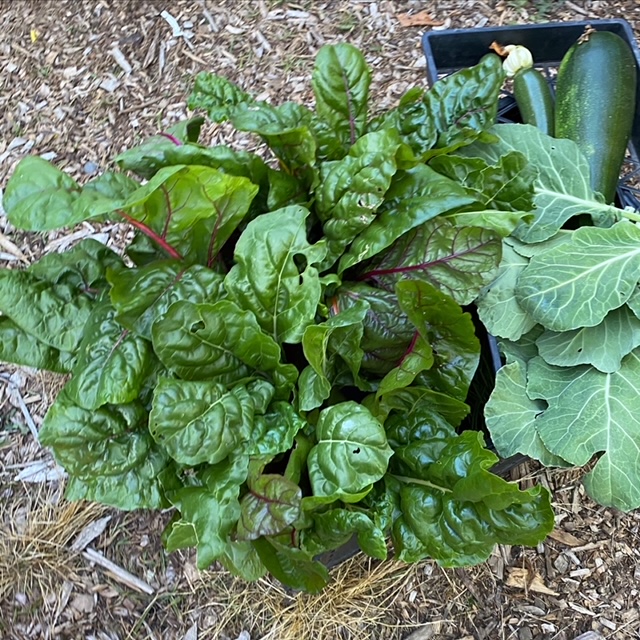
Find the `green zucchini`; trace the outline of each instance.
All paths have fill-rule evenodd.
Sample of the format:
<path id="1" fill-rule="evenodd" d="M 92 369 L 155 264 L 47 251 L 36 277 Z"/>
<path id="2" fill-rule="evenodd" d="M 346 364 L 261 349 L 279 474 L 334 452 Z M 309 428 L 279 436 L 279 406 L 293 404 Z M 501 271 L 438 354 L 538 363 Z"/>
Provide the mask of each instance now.
<path id="1" fill-rule="evenodd" d="M 590 166 L 591 187 L 603 195 L 607 203 L 613 202 L 625 153 L 631 134 L 635 111 L 637 72 L 636 64 L 632 51 L 626 42 L 614 33 L 591 30 L 586 30 L 583 35 L 569 50 L 562 60 L 557 77 L 556 98 L 556 118 L 555 133 L 557 138 L 567 138 L 575 141 L 587 158 Z"/>
<path id="2" fill-rule="evenodd" d="M 551 136 L 555 135 L 554 100 L 548 82 L 540 72 L 533 68 L 527 68 L 519 71 L 515 74 L 513 81 L 513 92 L 523 123 L 534 125 L 546 134 Z"/>

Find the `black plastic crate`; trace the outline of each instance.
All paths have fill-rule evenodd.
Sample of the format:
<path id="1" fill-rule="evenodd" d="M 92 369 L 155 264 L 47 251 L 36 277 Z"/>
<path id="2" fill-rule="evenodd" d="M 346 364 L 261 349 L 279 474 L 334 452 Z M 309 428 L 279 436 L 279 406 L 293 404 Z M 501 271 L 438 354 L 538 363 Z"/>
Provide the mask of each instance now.
<path id="1" fill-rule="evenodd" d="M 531 51 L 536 67 L 545 73 L 550 85 L 554 89 L 557 69 L 566 52 L 578 39 L 586 27 L 590 25 L 597 30 L 613 32 L 623 38 L 630 46 L 640 70 L 640 52 L 630 25 L 626 20 L 614 19 L 558 23 L 552 23 L 438 31 L 427 32 L 423 37 L 423 47 L 426 58 L 426 74 L 430 84 L 460 69 L 477 64 L 483 55 L 490 52 L 490 44 L 495 41 L 503 45 L 510 44 L 523 45 Z M 640 82 L 638 82 L 633 131 L 628 148 L 629 156 L 625 163 L 618 188 L 618 205 L 640 209 Z M 520 122 L 520 116 L 512 94 L 506 90 L 500 98 L 498 114 L 498 122 Z"/>

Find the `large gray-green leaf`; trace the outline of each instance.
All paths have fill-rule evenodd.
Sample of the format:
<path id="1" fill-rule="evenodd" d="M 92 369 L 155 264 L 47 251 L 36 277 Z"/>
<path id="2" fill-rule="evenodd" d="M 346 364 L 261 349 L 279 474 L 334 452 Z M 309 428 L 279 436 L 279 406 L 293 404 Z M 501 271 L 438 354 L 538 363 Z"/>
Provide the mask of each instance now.
<path id="1" fill-rule="evenodd" d="M 499 124 L 489 130 L 501 139 L 497 144 L 475 144 L 462 150 L 463 155 L 482 158 L 495 164 L 506 153 L 517 151 L 525 155 L 530 165 L 536 167 L 539 173 L 534 186 L 534 202 L 536 206 L 533 223 L 522 223 L 515 231 L 515 236 L 526 242 L 541 242 L 553 236 L 570 217 L 589 213 L 597 224 L 607 226 L 620 215 L 620 211 L 604 203 L 603 197 L 594 192 L 590 185 L 590 172 L 588 162 L 574 142 L 566 139 L 556 139 L 548 136 L 532 125 L 511 124 Z"/>
<path id="2" fill-rule="evenodd" d="M 537 430 L 545 445 L 553 453 L 578 466 L 586 465 L 594 456 L 600 456 L 592 471 L 585 476 L 584 484 L 591 497 L 601 504 L 631 511 L 640 506 L 640 405 L 637 382 L 640 377 L 640 351 L 636 349 L 623 359 L 621 368 L 615 373 L 603 373 L 590 366 L 562 368 L 549 365 L 540 357 L 534 358 L 529 364 L 527 392 L 532 399 L 545 399 L 550 406 L 536 419 Z"/>
<path id="3" fill-rule="evenodd" d="M 396 174 L 375 219 L 353 241 L 348 250 L 340 260 L 339 271 L 343 271 L 379 253 L 389 246 L 403 234 L 441 214 L 472 204 L 476 200 L 454 181 L 438 173 L 426 165 L 419 165 L 409 170 Z"/>
<path id="4" fill-rule="evenodd" d="M 70 499 L 95 499 L 122 509 L 161 508 L 166 506 L 158 475 L 170 462 L 169 457 L 157 447 L 146 427 L 147 414 L 141 404 L 107 405 L 94 410 L 83 409 L 72 401 L 67 391 L 63 390 L 47 413 L 39 434 L 40 443 L 52 448 L 55 457 L 75 481 L 69 485 Z"/>
<path id="5" fill-rule="evenodd" d="M 80 406 L 86 409 L 96 409 L 105 404 L 125 404 L 137 398 L 144 382 L 153 357 L 150 342 L 124 329 L 116 320 L 116 311 L 108 301 L 101 303 L 94 308 L 84 328 L 82 341 L 79 348 L 78 359 L 73 371 L 73 377 L 68 384 L 67 390 L 71 399 Z"/>
<path id="6" fill-rule="evenodd" d="M 121 324 L 137 334 L 151 341 L 151 327 L 156 320 L 164 315 L 172 304 L 179 300 L 188 300 L 195 303 L 217 301 L 226 295 L 222 287 L 223 275 L 201 265 L 188 266 L 173 260 L 155 262 L 139 269 L 127 269 L 109 273 L 108 277 L 112 284 L 110 295 L 112 303 L 118 312 L 117 319 Z"/>
<path id="7" fill-rule="evenodd" d="M 253 420 L 252 412 L 245 412 L 238 396 L 221 384 L 207 381 L 184 381 L 172 378 L 161 377 L 154 391 L 153 404 L 149 419 L 149 429 L 155 440 L 179 463 L 192 466 L 205 462 L 212 464 L 219 462 L 225 458 L 240 445 L 243 439 L 247 439 L 252 425 L 246 423 Z"/>
<path id="8" fill-rule="evenodd" d="M 0 273 L 0 312 L 13 320 L 15 324 L 28 333 L 36 336 L 42 342 L 61 351 L 74 352 L 82 339 L 83 328 L 94 304 L 93 300 L 68 284 L 54 284 L 25 271 L 2 269 Z"/>
<path id="9" fill-rule="evenodd" d="M 317 443 L 310 452 L 307 463 L 314 496 L 350 501 L 348 497 L 362 492 L 384 475 L 392 451 L 388 444 L 383 426 L 365 407 L 349 400 L 327 408 L 321 411 L 316 428 Z"/>
<path id="10" fill-rule="evenodd" d="M 261 330 L 251 311 L 241 309 L 231 301 L 223 300 L 213 304 L 197 304 L 187 301 L 180 301 L 173 304 L 164 317 L 155 323 L 152 328 L 154 350 L 165 366 L 185 380 L 213 380 L 227 385 L 259 372 L 273 375 L 275 385 L 285 399 L 298 376 L 294 365 L 286 365 L 281 362 L 281 350 L 278 344 Z"/>
<path id="11" fill-rule="evenodd" d="M 541 400 L 531 400 L 526 392 L 526 362 L 514 361 L 502 367 L 497 373 L 494 389 L 484 409 L 485 420 L 491 436 L 491 440 L 498 453 L 504 458 L 520 453 L 540 461 L 544 466 L 563 466 L 567 464 L 561 458 L 550 453 L 543 443 L 536 429 L 536 417 L 546 409 L 547 403 Z"/>
<path id="12" fill-rule="evenodd" d="M 361 275 L 362 279 L 372 279 L 390 289 L 401 279 L 413 279 L 424 280 L 451 296 L 461 305 L 471 303 L 485 284 L 491 281 L 497 269 L 501 257 L 502 243 L 499 235 L 489 230 L 472 227 L 457 228 L 444 218 L 435 218 L 400 237 L 389 249 L 373 260 L 367 271 Z"/>
<path id="13" fill-rule="evenodd" d="M 306 235 L 306 220 L 310 211 L 300 206 L 290 206 L 261 216 L 249 223 L 237 242 L 234 255 L 236 264 L 225 277 L 225 286 L 231 296 L 242 308 L 253 312 L 263 330 L 277 342 L 299 342 L 307 326 L 313 323 L 322 290 L 317 270 L 313 265 L 322 260 L 327 248 L 323 243 L 309 244 Z M 307 264 L 300 268 L 296 260 L 302 256 Z"/>
<path id="14" fill-rule="evenodd" d="M 640 228 L 627 221 L 621 221 L 609 228 L 582 227 L 573 233 L 571 240 L 534 256 L 520 275 L 516 289 L 517 300 L 524 310 L 532 316 L 535 321 L 554 331 L 563 331 L 595 326 L 601 322 L 608 312 L 621 306 L 630 298 L 640 277 Z"/>
<path id="15" fill-rule="evenodd" d="M 536 340 L 540 356 L 549 364 L 560 366 L 571 366 L 588 364 L 605 373 L 613 373 L 620 368 L 622 358 L 640 345 L 640 321 L 626 305 L 609 312 L 599 325 L 563 332 L 546 331 Z"/>
<path id="16" fill-rule="evenodd" d="M 536 321 L 523 310 L 515 296 L 516 283 L 520 274 L 529 263 L 528 259 L 517 253 L 509 242 L 505 241 L 503 245 L 502 258 L 499 269 L 493 281 L 482 289 L 475 302 L 480 320 L 492 335 L 511 340 L 517 340 L 535 325 Z"/>
<path id="17" fill-rule="evenodd" d="M 352 45 L 345 42 L 335 45 L 328 45 L 321 48 L 317 55 L 312 76 L 312 82 L 318 116 L 327 124 L 332 136 L 338 143 L 342 154 L 332 154 L 332 156 L 344 155 L 349 148 L 364 132 L 367 118 L 368 96 L 371 75 L 362 53 Z"/>

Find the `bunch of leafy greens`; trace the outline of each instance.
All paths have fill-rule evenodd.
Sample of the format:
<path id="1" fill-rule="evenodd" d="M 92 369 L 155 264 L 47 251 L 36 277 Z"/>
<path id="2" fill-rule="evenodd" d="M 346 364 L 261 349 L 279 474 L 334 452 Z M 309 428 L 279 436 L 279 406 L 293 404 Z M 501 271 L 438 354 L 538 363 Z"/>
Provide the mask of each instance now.
<path id="1" fill-rule="evenodd" d="M 492 129 L 499 139 L 497 144 L 476 143 L 460 150 L 459 158 L 448 157 L 446 161 L 463 167 L 478 162 L 495 162 L 515 150 L 525 154 L 530 165 L 536 169 L 533 222 L 516 227 L 511 237 L 505 239 L 500 267 L 495 279 L 483 289 L 477 301 L 479 317 L 493 335 L 500 337 L 507 364 L 497 374 L 496 387 L 485 409 L 486 421 L 498 452 L 505 456 L 520 452 L 552 466 L 584 465 L 597 455 L 598 461 L 585 478 L 586 491 L 598 502 L 625 510 L 640 507 L 640 469 L 637 462 L 640 449 L 640 285 L 640 234 L 638 214 L 604 204 L 604 198 L 590 187 L 588 163 L 573 141 L 550 138 L 531 126 L 504 124 Z M 585 213 L 593 220 L 591 226 L 582 226 Z"/>
<path id="2" fill-rule="evenodd" d="M 497 142 L 490 132 L 503 79 L 500 60 L 493 55 L 425 90 L 411 89 L 394 109 L 373 117 L 369 112 L 370 71 L 357 48 L 343 44 L 321 49 L 314 68 L 315 112 L 294 102 L 276 106 L 260 102 L 219 76 L 199 74 L 189 106 L 206 109 L 211 119 L 257 135 L 269 148 L 275 162 L 224 146 L 205 147 L 197 143 L 202 118 L 193 118 L 115 158 L 122 172 L 108 172 L 82 186 L 41 158 L 22 159 L 6 188 L 4 203 L 10 222 L 23 230 L 46 231 L 91 219 L 129 222 L 136 233 L 122 256 L 89 238 L 65 253 L 47 255 L 27 269 L 0 271 L 0 357 L 9 361 L 72 375 L 46 417 L 39 436 L 69 473 L 67 498 L 98 501 L 124 509 L 176 508 L 163 537 L 168 550 L 196 546 L 200 568 L 217 561 L 250 581 L 268 572 L 294 588 L 317 591 L 328 582 L 327 568 L 315 558 L 356 536 L 363 551 L 385 559 L 389 535 L 398 557 L 409 562 L 430 556 L 445 566 L 469 565 L 486 559 L 495 543 L 537 544 L 554 523 L 547 492 L 539 487 L 525 491 L 489 472 L 496 460 L 477 431 L 455 432 L 470 408 L 465 401 L 480 353 L 470 315 L 462 310 L 494 278 L 502 257 L 502 238 L 531 217 L 535 175 L 519 152 L 508 150 L 496 158 L 465 163 L 452 154 L 479 140 Z"/>

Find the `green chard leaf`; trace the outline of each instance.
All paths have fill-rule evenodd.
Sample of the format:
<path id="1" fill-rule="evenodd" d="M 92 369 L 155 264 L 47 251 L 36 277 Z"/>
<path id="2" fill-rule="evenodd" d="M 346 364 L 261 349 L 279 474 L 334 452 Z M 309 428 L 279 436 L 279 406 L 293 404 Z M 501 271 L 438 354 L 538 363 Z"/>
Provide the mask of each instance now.
<path id="1" fill-rule="evenodd" d="M 185 380 L 210 380 L 228 385 L 262 373 L 272 377 L 280 397 L 287 398 L 298 374 L 293 365 L 286 365 L 281 362 L 281 350 L 278 344 L 261 330 L 251 311 L 241 309 L 231 301 L 223 300 L 213 304 L 197 304 L 187 301 L 180 301 L 173 304 L 164 316 L 153 325 L 152 332 L 154 351 L 165 366 Z"/>
<path id="2" fill-rule="evenodd" d="M 618 216 L 620 211 L 604 203 L 603 197 L 593 191 L 590 184 L 590 172 L 587 160 L 572 140 L 551 138 L 534 126 L 517 124 L 498 124 L 490 130 L 500 138 L 497 144 L 475 144 L 462 150 L 463 155 L 496 163 L 506 154 L 516 151 L 525 155 L 530 166 L 537 168 L 538 176 L 534 183 L 534 200 L 533 221 L 520 224 L 514 232 L 515 237 L 527 243 L 541 242 L 554 236 L 569 219 L 576 215 L 589 214 L 598 226 L 609 226 Z"/>
<path id="3" fill-rule="evenodd" d="M 193 110 L 198 109 L 206 110 L 210 119 L 215 122 L 225 122 L 239 105 L 251 105 L 256 103 L 253 97 L 225 78 L 209 72 L 199 72 L 196 77 L 193 90 L 188 99 L 188 108 Z"/>
<path id="4" fill-rule="evenodd" d="M 267 536 L 279 534 L 296 521 L 300 515 L 302 494 L 299 486 L 280 475 L 274 474 L 263 474 L 254 478 L 250 477 L 248 482 L 249 490 L 243 497 L 240 503 L 241 512 L 237 528 L 237 535 L 239 540 L 255 540 L 261 536 Z"/>
<path id="5" fill-rule="evenodd" d="M 399 304 L 432 350 L 431 364 L 419 373 L 419 380 L 424 385 L 447 394 L 463 402 L 466 397 L 473 377 L 478 365 L 480 354 L 480 344 L 476 336 L 472 318 L 450 297 L 426 282 L 409 280 L 397 282 L 396 289 Z"/>
<path id="6" fill-rule="evenodd" d="M 215 302 L 227 296 L 223 288 L 223 276 L 206 267 L 199 265 L 188 266 L 175 260 L 157 261 L 139 269 L 129 269 L 110 272 L 108 276 L 112 285 L 110 293 L 111 301 L 117 312 L 117 321 L 141 337 L 151 340 L 151 329 L 155 321 L 164 316 L 172 304 L 180 300 L 188 300 L 194 303 Z"/>
<path id="7" fill-rule="evenodd" d="M 322 136 L 321 141 L 329 145 L 330 150 L 327 154 L 328 159 L 338 159 L 346 154 L 349 149 L 364 132 L 367 120 L 368 96 L 371 74 L 362 53 L 355 46 L 345 43 L 334 45 L 328 45 L 321 48 L 316 58 L 312 79 L 318 117 L 326 126 L 325 131 L 331 136 Z"/>
<path id="8" fill-rule="evenodd" d="M 82 188 L 68 175 L 47 161 L 37 156 L 28 156 L 21 160 L 7 184 L 3 200 L 3 204 L 10 222 L 18 228 L 33 231 L 45 231 L 72 226 L 87 219 L 118 210 L 139 184 L 125 175 L 108 172 L 89 182 Z"/>
<path id="9" fill-rule="evenodd" d="M 379 253 L 388 247 L 402 235 L 439 215 L 473 204 L 476 200 L 454 181 L 438 173 L 426 165 L 419 165 L 408 170 L 396 173 L 374 220 L 356 236 L 351 245 L 339 262 L 339 271 L 341 272 Z"/>
<path id="10" fill-rule="evenodd" d="M 55 253 L 47 254 L 28 268 L 28 272 L 37 277 L 55 284 L 64 284 L 75 288 L 81 292 L 97 298 L 100 293 L 109 286 L 106 275 L 108 271 L 118 272 L 124 268 L 122 260 L 114 251 L 94 239 L 89 238 L 81 241 L 74 247 L 63 253 Z"/>
<path id="11" fill-rule="evenodd" d="M 385 252 L 374 259 L 360 278 L 364 280 L 372 280 L 382 286 L 390 289 L 401 279 L 425 280 L 450 296 L 461 305 L 468 304 L 476 298 L 481 288 L 493 279 L 501 257 L 502 244 L 499 236 L 494 232 L 484 229 L 472 227 L 458 229 L 450 222 L 441 218 L 436 218 L 403 235 Z"/>
<path id="12" fill-rule="evenodd" d="M 290 206 L 261 216 L 249 223 L 237 242 L 234 255 L 236 264 L 225 277 L 225 286 L 231 299 L 235 301 L 244 309 L 252 311 L 262 329 L 278 343 L 286 342 L 293 343 L 300 342 L 305 328 L 313 323 L 322 292 L 317 268 L 313 266 L 324 258 L 326 248 L 323 243 L 312 245 L 306 239 L 306 219 L 310 212 L 301 206 Z M 297 262 L 298 258 L 304 258 L 306 265 L 299 267 Z"/>
<path id="13" fill-rule="evenodd" d="M 250 541 L 233 541 L 228 543 L 223 554 L 218 557 L 218 560 L 227 571 L 248 581 L 254 581 L 264 576 L 268 571 L 260 559 L 259 555 Z"/>
<path id="14" fill-rule="evenodd" d="M 149 419 L 149 430 L 156 441 L 178 462 L 185 465 L 195 466 L 204 462 L 211 464 L 219 463 L 249 439 L 253 424 L 255 406 L 249 394 L 249 402 L 242 402 L 246 398 L 234 388 L 230 390 L 223 384 L 207 381 L 186 381 L 173 378 L 160 377 L 154 391 L 153 404 Z"/>
<path id="15" fill-rule="evenodd" d="M 155 444 L 146 427 L 147 413 L 140 404 L 105 405 L 97 409 L 87 410 L 75 404 L 65 388 L 48 411 L 39 433 L 40 443 L 51 448 L 57 461 L 71 475 L 66 494 L 71 501 L 83 499 L 102 502 L 125 510 L 163 508 L 167 506 L 159 474 L 171 464 L 169 457 Z"/>
<path id="16" fill-rule="evenodd" d="M 386 374 L 399 363 L 416 335 L 415 327 L 400 307 L 395 292 L 370 286 L 364 283 L 345 282 L 336 292 L 331 301 L 331 306 L 339 315 L 351 308 L 366 303 L 368 308 L 363 320 L 364 331 L 360 343 L 360 347 L 364 353 L 361 365 L 361 369 L 381 375 Z"/>
<path id="17" fill-rule="evenodd" d="M 324 266 L 328 268 L 341 256 L 344 250 L 355 237 L 372 223 L 398 168 L 399 154 L 403 153 L 403 146 L 397 133 L 391 129 L 365 134 L 352 146 L 348 154 L 341 160 L 324 164 L 320 184 L 316 192 L 316 210 L 323 223 L 323 230 L 328 242 L 328 255 Z"/>
<path id="18" fill-rule="evenodd" d="M 572 233 L 570 241 L 551 248 L 534 256 L 518 278 L 516 293 L 518 303 L 536 321 L 552 331 L 564 331 L 594 326 L 602 322 L 608 312 L 625 304 L 632 294 L 640 278 L 640 228 L 627 221 L 621 221 L 609 228 L 583 227 Z"/>
<path id="19" fill-rule="evenodd" d="M 105 404 L 125 404 L 134 400 L 138 397 L 152 362 L 153 355 L 150 342 L 132 334 L 121 326 L 116 319 L 116 311 L 107 300 L 96 305 L 88 319 L 83 331 L 83 337 L 79 347 L 77 362 L 73 369 L 73 376 L 67 387 L 68 396 L 78 405 L 86 409 L 96 409 Z"/>
<path id="20" fill-rule="evenodd" d="M 247 213 L 259 188 L 246 178 L 229 175 L 211 167 L 178 165 L 160 169 L 150 181 L 132 194 L 122 208 L 125 219 L 148 235 L 174 258 L 182 258 L 209 266 L 213 266 L 220 250 Z"/>
<path id="21" fill-rule="evenodd" d="M 623 359 L 620 369 L 613 373 L 604 373 L 586 365 L 568 368 L 549 365 L 540 356 L 529 361 L 527 393 L 532 399 L 545 401 L 549 406 L 536 419 L 536 428 L 544 444 L 552 453 L 577 466 L 584 466 L 595 456 L 600 456 L 593 469 L 584 478 L 585 487 L 590 496 L 601 504 L 627 511 L 640 507 L 640 480 L 636 471 L 640 439 L 637 382 L 640 372 L 640 353 L 637 348 Z"/>
<path id="22" fill-rule="evenodd" d="M 197 549 L 197 565 L 201 570 L 209 567 L 216 559 L 229 553 L 230 537 L 240 516 L 240 488 L 247 478 L 249 461 L 248 457 L 240 454 L 226 459 L 218 464 L 209 466 L 197 473 L 196 482 L 168 494 L 169 501 L 180 511 L 180 518 L 170 523 L 164 534 L 165 546 L 169 552 L 182 548 L 195 545 Z"/>
<path id="23" fill-rule="evenodd" d="M 299 431 L 307 427 L 307 422 L 300 416 L 289 402 L 281 401 L 271 402 L 266 413 L 255 420 L 251 434 L 251 442 L 245 451 L 252 456 L 272 456 L 289 451 L 294 447 L 294 441 Z"/>
<path id="24" fill-rule="evenodd" d="M 5 270 L 0 270 L 0 311 L 25 332 L 35 336 L 42 342 L 61 351 L 74 353 L 78 347 L 83 335 L 83 329 L 88 319 L 94 304 L 93 300 L 66 283 L 54 284 L 47 280 L 37 277 L 28 271 Z"/>
<path id="25" fill-rule="evenodd" d="M 365 407 L 349 400 L 327 408 L 321 411 L 316 428 L 317 443 L 309 454 L 307 462 L 309 474 L 314 496 L 352 501 L 349 497 L 361 493 L 384 475 L 392 452 L 387 442 L 383 426 Z"/>
<path id="26" fill-rule="evenodd" d="M 326 567 L 319 562 L 313 560 L 309 553 L 301 549 L 285 545 L 275 539 L 262 537 L 253 541 L 253 545 L 261 560 L 272 575 L 282 583 L 293 589 L 314 593 L 321 591 L 329 581 L 329 575 Z"/>
<path id="27" fill-rule="evenodd" d="M 321 405 L 330 395 L 333 381 L 344 366 L 348 368 L 355 381 L 358 377 L 360 367 L 364 353 L 360 347 L 363 331 L 363 321 L 369 307 L 363 299 L 349 308 L 329 317 L 326 322 L 308 326 L 305 331 L 302 341 L 303 350 L 309 365 L 302 373 L 299 382 L 300 409 L 304 411 L 309 411 Z"/>
<path id="28" fill-rule="evenodd" d="M 386 424 L 389 441 L 395 453 L 386 482 L 399 510 L 393 526 L 392 537 L 397 555 L 401 560 L 414 561 L 424 557 L 431 557 L 444 567 L 462 566 L 485 561 L 496 543 L 535 545 L 552 530 L 554 523 L 548 492 L 540 486 L 524 491 L 488 471 L 499 459 L 483 447 L 482 433 L 466 431 L 459 435 L 427 405 L 417 405 L 409 414 L 392 413 Z"/>
<path id="29" fill-rule="evenodd" d="M 0 316 L 0 361 L 9 362 L 23 366 L 53 371 L 59 373 L 69 373 L 74 366 L 75 358 L 74 354 L 54 348 L 40 341 L 33 335 L 26 332 L 17 325 L 8 317 Z"/>

